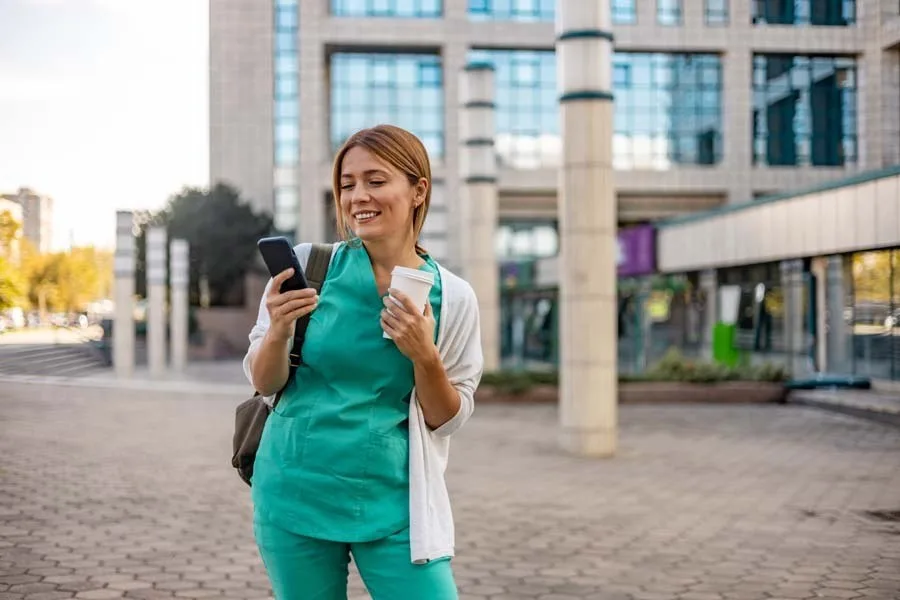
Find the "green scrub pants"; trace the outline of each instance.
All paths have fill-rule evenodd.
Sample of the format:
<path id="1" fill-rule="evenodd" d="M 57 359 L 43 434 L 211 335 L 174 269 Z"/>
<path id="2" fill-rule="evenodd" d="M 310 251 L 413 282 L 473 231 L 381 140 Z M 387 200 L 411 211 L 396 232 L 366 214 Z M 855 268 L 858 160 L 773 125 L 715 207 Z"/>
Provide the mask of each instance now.
<path id="1" fill-rule="evenodd" d="M 274 592 L 275 600 L 347 600 L 348 566 L 351 553 L 362 578 L 373 600 L 458 600 L 458 595 L 449 558 L 418 565 L 410 563 L 409 529 L 376 541 L 361 543 L 346 543 L 326 541 L 293 534 L 269 522 L 257 520 L 254 524 L 255 537 Z"/>

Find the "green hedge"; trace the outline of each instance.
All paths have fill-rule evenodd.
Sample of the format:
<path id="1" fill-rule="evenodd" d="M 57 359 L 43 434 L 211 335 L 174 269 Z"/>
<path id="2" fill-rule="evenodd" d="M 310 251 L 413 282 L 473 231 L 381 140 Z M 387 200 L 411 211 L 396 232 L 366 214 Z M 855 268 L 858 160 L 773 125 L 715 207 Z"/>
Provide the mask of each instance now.
<path id="1" fill-rule="evenodd" d="M 733 367 L 703 361 L 687 359 L 677 349 L 672 349 L 663 358 L 642 374 L 620 374 L 618 380 L 623 383 L 632 382 L 674 382 L 704 384 L 733 381 L 784 382 L 790 378 L 786 369 L 780 365 L 768 363 L 756 366 L 744 365 Z M 522 394 L 539 385 L 558 385 L 559 377 L 557 372 L 498 371 L 484 374 L 482 384 L 491 386 L 501 393 Z"/>

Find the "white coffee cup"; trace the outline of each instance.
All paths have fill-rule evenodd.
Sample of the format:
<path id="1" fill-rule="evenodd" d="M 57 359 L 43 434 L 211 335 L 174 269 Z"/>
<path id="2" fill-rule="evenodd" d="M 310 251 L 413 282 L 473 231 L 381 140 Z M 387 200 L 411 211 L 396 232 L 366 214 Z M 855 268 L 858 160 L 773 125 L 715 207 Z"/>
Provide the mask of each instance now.
<path id="1" fill-rule="evenodd" d="M 420 307 L 423 315 L 430 291 L 434 283 L 434 274 L 430 272 L 426 271 L 399 266 L 396 266 L 392 271 L 391 288 L 401 291 L 409 297 L 416 306 Z M 383 337 L 387 339 L 391 339 L 388 333 L 384 332 Z"/>

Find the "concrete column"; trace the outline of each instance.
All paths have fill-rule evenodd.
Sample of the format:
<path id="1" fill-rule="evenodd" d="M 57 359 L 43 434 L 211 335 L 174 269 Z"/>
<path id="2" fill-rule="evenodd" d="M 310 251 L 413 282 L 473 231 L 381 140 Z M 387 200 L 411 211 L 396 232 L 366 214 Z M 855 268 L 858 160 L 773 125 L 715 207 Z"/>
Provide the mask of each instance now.
<path id="1" fill-rule="evenodd" d="M 795 259 L 780 262 L 781 279 L 784 301 L 784 350 L 787 356 L 786 364 L 793 375 L 798 376 L 808 375 L 811 371 L 811 365 L 809 339 L 805 330 L 806 307 L 804 303 L 804 288 L 806 284 L 804 274 L 802 261 Z"/>
<path id="2" fill-rule="evenodd" d="M 300 160 L 296 170 L 299 210 L 296 242 L 324 242 L 336 235 L 327 216 L 325 191 L 330 189 L 330 167 L 334 154 L 330 140 L 329 97 L 329 59 L 326 51 L 324 34 L 319 27 L 328 12 L 328 2 L 302 2 L 298 3 L 299 17 L 299 52 Z"/>
<path id="3" fill-rule="evenodd" d="M 166 305 L 167 255 L 167 233 L 164 227 L 153 227 L 147 233 L 146 257 L 147 303 L 147 327 L 148 361 L 150 375 L 155 378 L 162 377 L 166 369 L 166 346 L 167 328 Z"/>
<path id="4" fill-rule="evenodd" d="M 498 209 L 497 168 L 494 147 L 495 126 L 494 121 L 494 73 L 492 65 L 480 64 L 467 65 L 461 73 L 461 95 L 462 99 L 460 172 L 463 183 L 461 241 L 463 273 L 473 287 L 478 297 L 485 371 L 490 372 L 499 369 L 499 277 L 494 245 Z"/>
<path id="5" fill-rule="evenodd" d="M 827 322 L 827 305 L 826 288 L 828 261 L 826 257 L 815 257 L 811 259 L 810 272 L 816 278 L 815 293 L 815 304 L 816 314 L 814 315 L 816 327 L 815 350 L 816 370 L 821 371 L 827 371 L 827 344 L 826 340 Z"/>
<path id="6" fill-rule="evenodd" d="M 844 317 L 844 312 L 851 283 L 848 278 L 843 256 L 837 255 L 827 257 L 827 265 L 825 285 L 826 302 L 827 338 L 827 368 L 829 372 L 842 373 L 853 373 L 851 347 L 848 338 L 848 325 Z"/>
<path id="7" fill-rule="evenodd" d="M 179 239 L 170 241 L 170 278 L 171 284 L 170 293 L 171 317 L 170 342 L 171 366 L 174 371 L 179 373 L 184 371 L 187 363 L 187 355 L 189 332 L 189 245 L 187 241 Z"/>
<path id="8" fill-rule="evenodd" d="M 135 286 L 135 263 L 134 220 L 132 211 L 116 211 L 116 247 L 114 261 L 114 293 L 115 309 L 113 325 L 113 363 L 116 375 L 121 378 L 133 377 L 135 357 L 135 336 L 133 315 Z"/>
<path id="9" fill-rule="evenodd" d="M 712 360 L 713 356 L 713 331 L 714 327 L 719 320 L 718 309 L 718 284 L 717 271 L 713 269 L 701 271 L 699 281 L 699 287 L 703 294 L 705 304 L 704 307 L 702 340 L 702 349 L 703 357 L 708 360 Z"/>
<path id="10" fill-rule="evenodd" d="M 560 270 L 561 345 L 560 444 L 567 451 L 588 456 L 613 456 L 617 445 L 617 383 L 616 284 L 617 208 L 612 166 L 613 98 L 611 92 L 611 67 L 612 41 L 609 0 L 559 0 L 557 4 L 556 30 L 557 35 L 556 54 L 560 96 L 563 156 L 558 193 L 559 226 L 561 239 Z"/>

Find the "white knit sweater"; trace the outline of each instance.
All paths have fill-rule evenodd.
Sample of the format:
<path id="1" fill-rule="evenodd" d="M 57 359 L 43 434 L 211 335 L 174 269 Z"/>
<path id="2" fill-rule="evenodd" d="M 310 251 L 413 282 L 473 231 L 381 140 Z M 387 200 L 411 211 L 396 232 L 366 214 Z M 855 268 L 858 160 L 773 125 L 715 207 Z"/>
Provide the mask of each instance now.
<path id="1" fill-rule="evenodd" d="M 436 430 L 431 430 L 425 422 L 414 389 L 411 397 L 409 414 L 410 546 L 412 563 L 420 563 L 454 555 L 454 526 L 452 512 L 444 475 L 448 463 L 450 436 L 466 422 L 474 410 L 474 393 L 483 372 L 483 360 L 477 299 L 470 284 L 439 265 L 442 289 L 441 314 L 437 345 L 448 377 L 460 396 L 460 411 L 449 421 Z M 243 362 L 245 374 L 252 383 L 250 371 L 250 357 L 260 345 L 270 324 L 263 294 L 257 321 L 250 333 L 250 346 Z M 312 244 L 300 244 L 294 248 L 300 263 L 305 270 Z M 275 396 L 269 396 L 264 399 L 271 404 Z"/>

